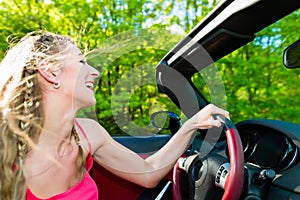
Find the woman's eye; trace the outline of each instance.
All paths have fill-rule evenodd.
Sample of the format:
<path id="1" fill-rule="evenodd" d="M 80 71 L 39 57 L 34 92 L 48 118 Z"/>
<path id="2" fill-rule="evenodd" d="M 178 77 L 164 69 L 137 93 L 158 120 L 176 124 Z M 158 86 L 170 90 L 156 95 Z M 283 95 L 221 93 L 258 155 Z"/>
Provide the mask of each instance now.
<path id="1" fill-rule="evenodd" d="M 86 61 L 84 60 L 80 60 L 80 63 L 85 64 L 86 64 Z"/>

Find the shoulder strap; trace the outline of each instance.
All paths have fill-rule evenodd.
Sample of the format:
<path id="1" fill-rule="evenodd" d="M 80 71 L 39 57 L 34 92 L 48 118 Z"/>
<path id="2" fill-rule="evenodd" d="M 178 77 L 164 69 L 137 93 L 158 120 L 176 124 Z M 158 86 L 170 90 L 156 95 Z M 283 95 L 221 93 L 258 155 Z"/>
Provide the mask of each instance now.
<path id="1" fill-rule="evenodd" d="M 89 151 L 91 154 L 92 151 L 91 144 L 85 132 L 82 127 L 76 119 L 75 122 L 75 123 L 80 130 L 87 141 L 89 146 Z"/>

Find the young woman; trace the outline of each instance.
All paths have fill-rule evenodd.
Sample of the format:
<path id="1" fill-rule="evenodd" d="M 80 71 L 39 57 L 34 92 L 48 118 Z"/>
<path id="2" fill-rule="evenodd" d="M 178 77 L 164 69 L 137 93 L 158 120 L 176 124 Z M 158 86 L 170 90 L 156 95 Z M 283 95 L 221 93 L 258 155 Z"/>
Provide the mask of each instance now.
<path id="1" fill-rule="evenodd" d="M 84 56 L 73 41 L 68 37 L 45 32 L 30 33 L 8 51 L 0 66 L 1 77 L 0 82 L 0 168 L 1 173 L 0 182 L 0 199 L 63 199 L 98 199 L 97 188 L 89 173 L 93 160 L 118 176 L 148 188 L 153 187 L 170 171 L 174 164 L 190 144 L 197 129 L 206 129 L 216 126 L 221 126 L 221 122 L 213 118 L 214 113 L 229 117 L 228 112 L 213 105 L 208 105 L 188 120 L 184 124 L 168 143 L 156 153 L 145 159 L 114 141 L 103 127 L 91 119 L 76 119 L 76 113 L 82 108 L 94 105 L 96 101 L 94 95 L 93 87 L 95 78 L 99 76 L 98 72 L 87 63 Z"/>

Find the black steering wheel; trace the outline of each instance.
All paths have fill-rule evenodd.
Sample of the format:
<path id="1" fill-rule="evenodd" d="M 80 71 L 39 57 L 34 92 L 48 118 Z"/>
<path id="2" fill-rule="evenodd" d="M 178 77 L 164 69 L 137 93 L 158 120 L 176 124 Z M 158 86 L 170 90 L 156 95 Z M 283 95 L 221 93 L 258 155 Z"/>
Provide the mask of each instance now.
<path id="1" fill-rule="evenodd" d="M 182 197 L 181 186 L 180 184 L 183 171 L 194 174 L 199 172 L 202 166 L 206 165 L 202 171 L 208 171 L 205 175 L 200 176 L 207 176 L 204 178 L 212 180 L 206 182 L 209 184 L 214 184 L 224 189 L 222 200 L 238 200 L 240 197 L 243 189 L 244 177 L 244 159 L 243 148 L 241 140 L 238 132 L 234 124 L 228 119 L 223 120 L 218 116 L 217 116 L 224 124 L 224 129 L 226 136 L 228 148 L 229 156 L 229 163 L 222 157 L 206 158 L 208 159 L 204 161 L 200 161 L 200 157 L 195 154 L 191 156 L 181 158 L 177 163 L 174 168 L 173 173 L 174 177 L 173 184 L 173 200 L 179 200 L 186 199 Z M 200 193 L 208 189 L 206 188 L 200 188 Z M 207 174 L 213 174 L 213 177 Z M 207 191 L 207 193 L 211 193 L 211 191 Z M 203 200 L 203 196 L 199 198 Z M 208 175 L 211 178 L 207 178 Z"/>

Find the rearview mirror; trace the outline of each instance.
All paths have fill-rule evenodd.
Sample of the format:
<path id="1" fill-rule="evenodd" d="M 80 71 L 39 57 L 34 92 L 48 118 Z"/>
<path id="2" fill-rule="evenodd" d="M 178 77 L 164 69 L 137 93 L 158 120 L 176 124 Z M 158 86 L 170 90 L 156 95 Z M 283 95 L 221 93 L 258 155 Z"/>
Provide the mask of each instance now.
<path id="1" fill-rule="evenodd" d="M 288 68 L 300 68 L 300 40 L 298 40 L 289 46 L 284 50 L 283 59 L 284 65 Z"/>
<path id="2" fill-rule="evenodd" d="M 176 133 L 181 126 L 182 124 L 182 122 L 178 114 L 168 111 L 160 111 L 153 113 L 151 116 L 151 123 L 152 125 L 160 130 L 170 130 L 172 134 Z"/>

